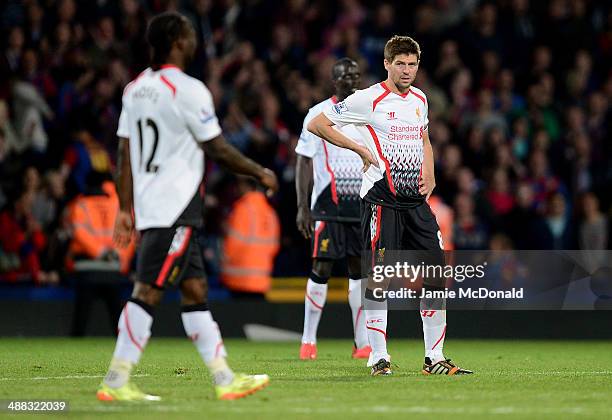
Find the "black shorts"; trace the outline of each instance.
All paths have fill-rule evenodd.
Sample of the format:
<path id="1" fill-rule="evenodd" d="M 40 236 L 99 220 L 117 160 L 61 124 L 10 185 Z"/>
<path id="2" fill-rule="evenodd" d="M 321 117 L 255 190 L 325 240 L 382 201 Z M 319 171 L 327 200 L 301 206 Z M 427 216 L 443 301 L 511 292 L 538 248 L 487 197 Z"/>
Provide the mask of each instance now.
<path id="1" fill-rule="evenodd" d="M 156 228 L 143 231 L 140 244 L 137 265 L 137 273 L 138 281 L 148 284 L 159 289 L 163 289 L 169 286 L 177 286 L 183 279 L 196 278 L 205 278 L 205 274 L 201 250 L 196 238 L 194 228 L 189 226 L 181 226 L 169 228 Z"/>
<path id="2" fill-rule="evenodd" d="M 421 254 L 428 264 L 444 264 L 445 259 L 441 234 L 437 221 L 428 204 L 424 202 L 417 207 L 399 210 L 362 201 L 361 207 L 363 240 L 373 265 L 384 260 L 384 253 L 390 251 L 426 251 Z"/>
<path id="3" fill-rule="evenodd" d="M 329 259 L 341 259 L 347 256 L 353 256 L 360 257 L 363 248 L 361 240 L 361 224 L 358 222 L 343 222 L 315 221 L 315 231 L 311 241 L 313 251 L 312 258 Z"/>

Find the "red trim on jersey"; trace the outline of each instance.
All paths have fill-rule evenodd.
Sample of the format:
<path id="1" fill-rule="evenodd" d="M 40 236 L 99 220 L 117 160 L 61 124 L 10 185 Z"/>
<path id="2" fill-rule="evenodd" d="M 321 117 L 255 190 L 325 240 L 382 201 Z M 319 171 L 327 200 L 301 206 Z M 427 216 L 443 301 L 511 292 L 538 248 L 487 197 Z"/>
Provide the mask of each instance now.
<path id="1" fill-rule="evenodd" d="M 127 303 L 124 307 L 125 317 L 125 323 L 127 328 L 127 332 L 130 339 L 140 352 L 144 351 L 143 350 L 142 346 L 138 343 L 132 333 L 131 327 L 129 321 L 127 305 L 128 307 Z"/>
<path id="2" fill-rule="evenodd" d="M 175 96 L 176 92 L 176 86 L 169 81 L 164 75 L 161 75 L 160 77 L 161 81 L 169 87 L 172 92 L 172 95 Z"/>
<path id="3" fill-rule="evenodd" d="M 390 165 L 388 161 L 384 156 L 377 136 L 374 130 L 370 125 L 366 125 L 366 126 L 370 133 L 375 143 L 378 154 L 385 164 L 385 170 L 390 190 L 396 196 L 396 191 L 394 186 L 390 172 Z"/>
<path id="4" fill-rule="evenodd" d="M 387 337 L 386 332 L 385 332 L 382 330 L 377 328 L 366 326 L 366 328 L 375 331 L 380 332 L 384 337 L 386 341 L 387 339 Z"/>
<path id="5" fill-rule="evenodd" d="M 312 258 L 316 258 L 318 254 L 318 239 L 321 232 L 324 228 L 325 226 L 325 222 L 321 221 L 320 224 L 319 229 L 318 227 L 315 231 L 314 242 L 314 248 Z"/>
<path id="6" fill-rule="evenodd" d="M 384 81 L 380 83 L 383 88 L 388 92 L 391 93 L 395 93 L 395 94 L 404 98 L 410 93 L 410 88 L 409 91 L 403 94 L 396 93 L 391 91 L 387 86 Z"/>
<path id="7" fill-rule="evenodd" d="M 323 307 L 319 305 L 307 294 L 306 293 L 306 297 L 317 309 L 322 310 L 323 310 Z"/>
<path id="8" fill-rule="evenodd" d="M 185 251 L 187 247 L 191 235 L 192 229 L 191 227 L 187 227 L 186 233 L 183 242 L 180 247 L 176 252 L 168 252 L 161 269 L 159 274 L 155 282 L 156 286 L 161 287 L 164 283 L 166 279 L 169 270 L 172 265 L 177 257 L 181 256 Z"/>
<path id="9" fill-rule="evenodd" d="M 145 72 L 146 71 L 142 71 L 137 77 L 126 85 L 123 92 L 123 94 L 124 96 L 133 85 Z"/>
<path id="10" fill-rule="evenodd" d="M 164 64 L 159 67 L 161 69 L 175 69 L 183 71 L 179 68 L 179 67 L 173 64 Z"/>
<path id="11" fill-rule="evenodd" d="M 378 103 L 384 99 L 391 91 L 388 90 L 384 84 L 384 83 L 381 82 L 382 87 L 385 89 L 385 92 L 384 92 L 378 97 L 373 101 L 373 106 L 372 111 L 374 111 Z"/>
<path id="12" fill-rule="evenodd" d="M 333 95 L 330 99 L 334 105 L 335 104 L 338 103 L 338 99 L 336 95 Z"/>
<path id="13" fill-rule="evenodd" d="M 375 234 L 373 238 L 371 239 L 372 259 L 372 266 L 376 265 L 375 264 L 375 257 L 376 245 L 380 237 L 381 224 L 382 208 L 380 205 L 377 205 L 376 212 L 376 225 Z"/>
<path id="14" fill-rule="evenodd" d="M 411 93 L 421 100 L 426 107 L 426 101 L 424 97 L 416 93 L 411 89 L 410 88 L 409 93 Z"/>
<path id="15" fill-rule="evenodd" d="M 329 164 L 328 149 L 327 151 L 326 141 L 322 139 L 323 149 L 324 149 L 326 169 L 330 175 L 331 179 L 331 190 L 332 200 L 337 206 L 339 202 L 337 192 L 335 176 Z"/>
<path id="16" fill-rule="evenodd" d="M 441 336 L 440 337 L 433 346 L 431 350 L 435 349 L 435 348 L 441 341 L 444 337 L 446 332 L 446 326 L 445 326 Z"/>

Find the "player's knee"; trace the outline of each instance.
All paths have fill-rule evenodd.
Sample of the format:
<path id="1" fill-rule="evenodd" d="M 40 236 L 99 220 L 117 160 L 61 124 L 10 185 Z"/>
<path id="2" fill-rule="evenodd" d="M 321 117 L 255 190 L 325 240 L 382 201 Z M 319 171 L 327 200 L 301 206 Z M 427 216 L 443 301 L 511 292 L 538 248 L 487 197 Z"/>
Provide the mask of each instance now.
<path id="1" fill-rule="evenodd" d="M 163 296 L 163 291 L 155 288 L 147 284 L 137 282 L 135 286 L 132 294 L 132 298 L 142 302 L 150 306 L 157 306 L 161 300 Z"/>
<path id="2" fill-rule="evenodd" d="M 202 304 L 207 301 L 207 295 L 208 287 L 206 282 L 202 279 L 197 279 L 187 279 L 181 283 L 182 305 L 193 305 Z"/>
<path id="3" fill-rule="evenodd" d="M 313 281 L 323 284 L 327 283 L 328 279 L 330 278 L 333 265 L 333 261 L 329 260 L 314 259 L 312 273 L 318 280 L 313 279 Z"/>

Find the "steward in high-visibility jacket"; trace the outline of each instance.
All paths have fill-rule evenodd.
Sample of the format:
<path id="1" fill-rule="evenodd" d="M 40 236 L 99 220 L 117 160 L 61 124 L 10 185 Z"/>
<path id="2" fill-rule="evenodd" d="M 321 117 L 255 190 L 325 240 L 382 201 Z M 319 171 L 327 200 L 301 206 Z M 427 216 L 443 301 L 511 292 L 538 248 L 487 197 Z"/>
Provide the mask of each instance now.
<path id="1" fill-rule="evenodd" d="M 224 238 L 221 277 L 222 283 L 232 292 L 265 294 L 271 286 L 271 274 L 273 269 L 274 261 L 279 249 L 280 224 L 276 213 L 269 203 L 263 193 L 255 190 L 254 185 L 247 180 L 241 178 L 238 185 L 247 191 L 235 202 L 228 219 Z"/>
<path id="2" fill-rule="evenodd" d="M 123 273 L 128 273 L 135 248 L 134 240 L 124 249 L 117 248 L 113 242 L 113 232 L 115 220 L 119 207 L 119 202 L 115 187 L 112 181 L 100 179 L 104 176 L 94 174 L 91 179 L 97 178 L 89 185 L 84 193 L 77 196 L 66 208 L 65 221 L 72 234 L 66 259 L 66 267 L 68 271 L 80 271 L 84 270 L 103 271 L 119 271 Z"/>
<path id="3" fill-rule="evenodd" d="M 453 233 L 454 213 L 451 207 L 445 204 L 441 198 L 435 195 L 431 195 L 428 201 L 428 203 L 438 223 L 441 235 L 442 244 L 445 251 L 449 251 L 454 250 Z"/>

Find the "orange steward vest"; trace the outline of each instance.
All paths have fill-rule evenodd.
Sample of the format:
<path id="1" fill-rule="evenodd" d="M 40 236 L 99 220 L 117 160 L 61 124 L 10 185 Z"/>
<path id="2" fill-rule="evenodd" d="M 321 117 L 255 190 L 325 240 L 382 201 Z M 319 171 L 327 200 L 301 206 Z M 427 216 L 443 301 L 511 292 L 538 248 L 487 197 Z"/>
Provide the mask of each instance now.
<path id="1" fill-rule="evenodd" d="M 271 275 L 274 263 L 274 259 L 279 249 L 280 224 L 275 210 L 271 207 L 263 193 L 256 191 L 246 193 L 236 201 L 229 216 L 223 246 L 221 277 L 222 283 L 229 289 L 233 291 L 251 293 L 265 293 L 271 288 Z"/>
<path id="2" fill-rule="evenodd" d="M 105 182 L 102 187 L 106 195 L 79 195 L 67 206 L 66 221 L 72 232 L 72 239 L 69 246 L 67 261 L 67 270 L 72 271 L 75 267 L 75 261 L 82 259 L 97 260 L 107 249 L 113 249 L 119 254 L 120 271 L 127 274 L 135 249 L 134 239 L 125 249 L 117 248 L 113 242 L 113 234 L 115 219 L 119 209 L 119 200 L 112 182 Z"/>

